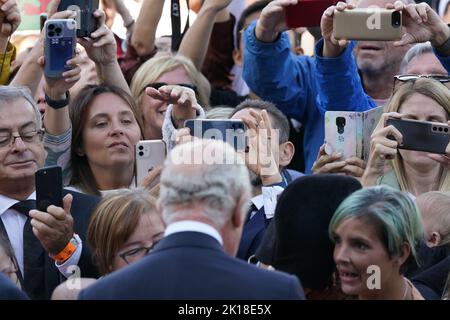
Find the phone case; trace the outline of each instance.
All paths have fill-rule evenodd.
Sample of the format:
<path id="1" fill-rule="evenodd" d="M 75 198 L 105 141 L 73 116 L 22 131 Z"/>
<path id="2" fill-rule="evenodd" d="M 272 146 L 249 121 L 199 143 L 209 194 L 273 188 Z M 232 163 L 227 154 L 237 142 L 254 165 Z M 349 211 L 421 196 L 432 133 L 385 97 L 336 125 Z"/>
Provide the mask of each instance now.
<path id="1" fill-rule="evenodd" d="M 63 188 L 62 179 L 62 171 L 61 167 L 57 166 L 48 166 L 40 169 L 36 171 L 35 175 L 36 193 L 36 197 L 37 209 L 41 211 L 46 211 L 49 205 L 54 205 L 59 207 L 63 207 L 63 200 L 62 192 Z"/>
<path id="2" fill-rule="evenodd" d="M 229 119 L 225 120 L 213 119 L 190 119 L 185 122 L 185 127 L 189 128 L 192 136 L 205 139 L 214 139 L 221 140 L 228 143 L 233 146 L 236 151 L 246 151 L 246 138 L 245 134 L 246 128 L 244 123 L 240 120 Z"/>
<path id="3" fill-rule="evenodd" d="M 327 145 L 325 152 L 328 154 L 335 152 L 342 153 L 342 159 L 346 159 L 355 156 L 364 160 L 368 159 L 370 152 L 370 137 L 383 112 L 383 107 L 379 107 L 363 112 L 335 111 L 327 111 L 325 114 L 325 141 Z"/>
<path id="4" fill-rule="evenodd" d="M 45 65 L 44 72 L 46 77 L 53 78 L 62 77 L 62 73 L 70 69 L 66 64 L 66 62 L 75 56 L 76 40 L 76 22 L 71 19 L 54 19 L 52 20 L 47 20 L 44 25 L 45 39 L 44 53 L 45 59 Z"/>
<path id="5" fill-rule="evenodd" d="M 137 143 L 135 147 L 136 167 L 136 186 L 139 186 L 153 168 L 158 166 L 162 166 L 165 160 L 166 156 L 166 147 L 165 143 L 161 140 L 142 140 Z M 148 187 L 151 188 L 157 184 L 160 180 L 156 180 Z"/>
<path id="6" fill-rule="evenodd" d="M 308 27 L 316 27 L 320 26 L 321 18 L 325 10 L 329 7 L 337 3 L 337 0 L 301 0 L 295 5 L 285 6 L 285 13 L 286 23 L 289 28 Z"/>
<path id="7" fill-rule="evenodd" d="M 399 130 L 403 137 L 403 143 L 397 148 L 402 149 L 420 151 L 431 153 L 446 154 L 445 150 L 450 141 L 449 126 L 446 124 L 432 122 L 411 120 L 406 120 L 390 118 L 386 122 L 386 126 L 392 125 Z M 391 140 L 396 138 L 388 136 Z"/>
<path id="8" fill-rule="evenodd" d="M 97 29 L 97 21 L 93 15 L 93 12 L 99 8 L 99 0 L 61 0 L 57 10 L 58 11 L 72 10 L 77 12 L 77 18 L 76 16 L 77 26 L 77 37 L 89 37 L 91 33 Z"/>
<path id="9" fill-rule="evenodd" d="M 402 17 L 401 12 L 392 10 L 375 8 L 367 8 L 365 9 L 353 9 L 342 11 L 335 11 L 333 23 L 335 39 L 358 40 L 399 40 L 402 36 Z"/>

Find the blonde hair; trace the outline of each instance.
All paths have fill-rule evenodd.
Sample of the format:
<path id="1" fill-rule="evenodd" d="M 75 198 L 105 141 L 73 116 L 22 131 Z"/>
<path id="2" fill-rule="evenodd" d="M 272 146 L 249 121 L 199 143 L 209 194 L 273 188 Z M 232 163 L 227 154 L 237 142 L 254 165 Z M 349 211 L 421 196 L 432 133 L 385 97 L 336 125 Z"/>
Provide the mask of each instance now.
<path id="1" fill-rule="evenodd" d="M 109 192 L 101 201 L 94 212 L 91 216 L 87 233 L 87 238 L 88 244 L 92 251 L 95 262 L 99 269 L 100 274 L 104 275 L 113 272 L 115 256 L 120 249 L 128 240 L 138 226 L 141 216 L 145 214 L 158 214 L 156 208 L 156 199 L 152 196 L 144 189 L 120 189 L 118 190 Z"/>
<path id="2" fill-rule="evenodd" d="M 198 102 L 202 107 L 209 107 L 209 100 L 211 92 L 211 87 L 205 76 L 197 70 L 191 60 L 181 55 L 164 54 L 153 58 L 143 64 L 136 72 L 131 82 L 131 91 L 133 97 L 140 107 L 146 86 L 151 83 L 154 82 L 165 73 L 181 67 L 183 67 L 191 81 L 197 88 L 198 92 L 197 96 Z"/>
<path id="3" fill-rule="evenodd" d="M 450 244 L 450 214 L 447 212 L 450 207 L 450 193 L 441 192 L 437 191 L 432 191 L 423 194 L 418 197 L 416 201 L 417 204 L 420 209 L 423 220 L 427 219 L 429 222 L 429 231 L 437 231 L 441 236 L 442 241 L 441 244 L 443 245 Z"/>
<path id="4" fill-rule="evenodd" d="M 436 80 L 421 78 L 414 81 L 409 81 L 398 87 L 385 109 L 385 112 L 398 112 L 403 103 L 408 99 L 415 94 L 421 94 L 432 99 L 442 106 L 447 114 L 447 119 L 450 119 L 450 90 L 444 85 Z M 410 191 L 411 189 L 407 179 L 401 155 L 397 154 L 396 158 L 391 161 L 391 165 L 395 174 L 402 191 Z M 450 175 L 447 169 L 443 166 L 441 166 L 441 172 L 438 187 L 438 191 L 450 191 Z"/>

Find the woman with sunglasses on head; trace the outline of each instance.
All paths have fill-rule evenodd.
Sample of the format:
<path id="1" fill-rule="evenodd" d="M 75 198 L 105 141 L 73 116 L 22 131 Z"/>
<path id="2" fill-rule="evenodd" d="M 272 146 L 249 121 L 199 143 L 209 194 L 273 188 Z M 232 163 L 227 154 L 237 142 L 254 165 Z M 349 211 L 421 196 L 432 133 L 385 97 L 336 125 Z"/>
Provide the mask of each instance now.
<path id="1" fill-rule="evenodd" d="M 101 276 L 107 275 L 144 258 L 157 244 L 163 238 L 165 226 L 156 206 L 156 200 L 146 189 L 121 189 L 110 193 L 103 198 L 91 216 L 87 233 L 87 241 Z M 82 279 L 81 288 L 74 290 L 68 290 L 65 282 L 58 287 L 53 294 L 53 299 L 75 299 L 80 291 L 93 283 L 96 279 Z"/>
<path id="2" fill-rule="evenodd" d="M 173 106 L 163 99 L 157 99 L 146 93 L 146 88 L 152 88 L 157 90 L 166 85 L 176 85 L 191 89 L 195 92 L 198 103 L 206 108 L 209 104 L 209 100 L 211 89 L 208 80 L 199 72 L 188 58 L 178 55 L 163 54 L 149 60 L 140 67 L 133 77 L 131 84 L 131 90 L 133 97 L 137 103 L 144 119 L 144 135 L 145 139 L 161 139 L 163 135 L 162 129 L 166 111 L 170 109 L 176 111 L 178 117 L 174 118 L 171 110 L 167 116 L 172 116 L 173 126 L 176 128 L 182 127 L 186 119 L 196 118 L 197 114 L 204 117 L 204 112 L 195 102 L 190 109 L 173 103 Z"/>
<path id="3" fill-rule="evenodd" d="M 398 86 L 378 124 L 371 135 L 371 153 L 361 181 L 366 186 L 381 184 L 386 184 L 396 189 L 408 192 L 415 196 L 431 191 L 450 191 L 450 175 L 446 166 L 440 165 L 435 156 L 425 152 L 397 149 L 402 143 L 402 134 L 392 125 L 386 126 L 387 118 L 395 118 L 424 121 L 428 121 L 445 124 L 450 120 L 450 90 L 443 84 L 435 80 L 424 78 L 419 78 L 416 80 L 408 81 Z"/>

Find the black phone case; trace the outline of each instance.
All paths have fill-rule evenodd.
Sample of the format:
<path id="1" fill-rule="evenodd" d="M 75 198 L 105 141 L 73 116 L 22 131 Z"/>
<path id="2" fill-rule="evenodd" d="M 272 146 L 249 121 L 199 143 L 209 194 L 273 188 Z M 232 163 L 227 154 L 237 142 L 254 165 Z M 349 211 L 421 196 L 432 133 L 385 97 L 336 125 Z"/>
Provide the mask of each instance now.
<path id="1" fill-rule="evenodd" d="M 53 205 L 60 207 L 63 207 L 62 184 L 62 171 L 61 167 L 57 166 L 51 166 L 42 168 L 36 171 L 35 177 L 36 189 L 36 197 L 37 209 L 41 211 L 46 211 L 48 206 Z"/>
<path id="2" fill-rule="evenodd" d="M 397 148 L 401 149 L 412 150 L 440 154 L 445 154 L 445 151 L 450 139 L 449 133 L 450 129 L 446 124 L 441 124 L 430 122 L 410 120 L 392 119 L 387 119 L 386 126 L 392 125 L 399 130 L 403 137 L 403 144 Z M 393 136 L 388 136 L 388 138 L 395 140 Z"/>
<path id="3" fill-rule="evenodd" d="M 93 12 L 99 8 L 99 0 L 61 0 L 59 5 L 57 11 L 64 11 L 70 9 L 71 6 L 78 6 L 80 9 L 80 18 L 76 20 L 78 24 L 77 29 L 77 37 L 89 37 L 91 33 L 97 29 L 97 21 L 93 15 Z"/>

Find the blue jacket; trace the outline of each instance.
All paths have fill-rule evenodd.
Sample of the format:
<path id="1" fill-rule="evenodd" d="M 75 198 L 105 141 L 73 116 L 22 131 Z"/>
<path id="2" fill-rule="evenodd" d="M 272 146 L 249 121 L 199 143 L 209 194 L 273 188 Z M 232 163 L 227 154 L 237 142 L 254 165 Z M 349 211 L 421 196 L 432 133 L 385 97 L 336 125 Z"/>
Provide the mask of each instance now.
<path id="1" fill-rule="evenodd" d="M 136 263 L 111 274 L 101 279 L 81 292 L 79 296 L 79 300 L 104 299 L 120 300 L 133 299 L 152 299 L 203 300 L 290 300 L 305 299 L 304 293 L 296 277 L 285 273 L 264 270 L 228 255 L 218 241 L 210 236 L 202 233 L 186 231 L 172 234 L 162 239 L 149 255 Z"/>
<path id="2" fill-rule="evenodd" d="M 435 52 L 436 57 L 438 58 L 444 67 L 447 71 L 449 74 L 450 72 L 450 56 L 446 57 L 443 57 L 439 55 Z"/>

